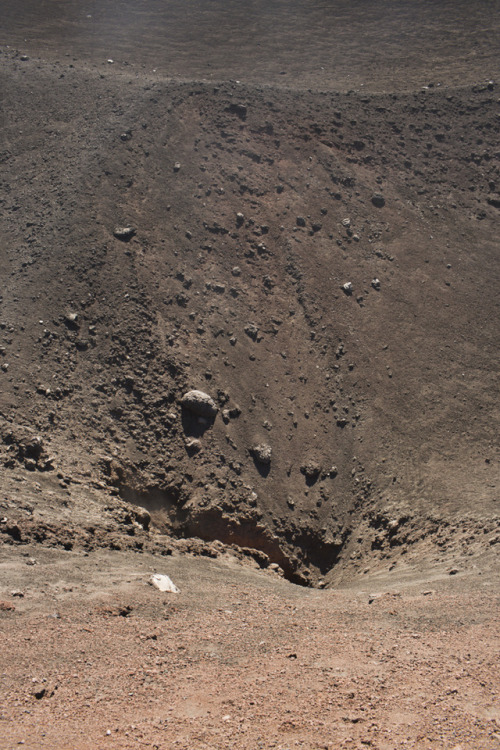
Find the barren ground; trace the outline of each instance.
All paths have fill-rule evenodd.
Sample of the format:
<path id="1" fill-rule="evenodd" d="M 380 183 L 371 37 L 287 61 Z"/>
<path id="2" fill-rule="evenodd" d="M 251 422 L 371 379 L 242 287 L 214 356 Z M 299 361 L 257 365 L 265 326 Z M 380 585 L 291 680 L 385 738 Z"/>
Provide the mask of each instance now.
<path id="1" fill-rule="evenodd" d="M 33 2 L 2 3 L 0 235 L 0 596 L 1 660 L 0 747 L 95 748 L 373 748 L 486 749 L 500 747 L 498 656 L 498 565 L 499 137 L 498 2 L 184 3 Z M 215 417 L 199 417 L 182 398 L 194 388 L 208 394 Z M 147 583 L 152 572 L 168 573 L 181 593 L 163 595 Z"/>

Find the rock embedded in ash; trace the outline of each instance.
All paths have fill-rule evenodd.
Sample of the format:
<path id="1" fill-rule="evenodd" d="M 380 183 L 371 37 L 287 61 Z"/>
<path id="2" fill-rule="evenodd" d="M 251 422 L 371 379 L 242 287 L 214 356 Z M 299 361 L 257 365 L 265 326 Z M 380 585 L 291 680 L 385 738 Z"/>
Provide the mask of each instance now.
<path id="1" fill-rule="evenodd" d="M 347 282 L 343 284 L 341 288 L 342 288 L 345 294 L 350 295 L 352 294 L 353 290 L 353 286 L 352 282 Z"/>
<path id="2" fill-rule="evenodd" d="M 266 466 L 270 466 L 272 455 L 272 448 L 267 444 L 263 443 L 257 445 L 252 448 L 250 452 L 254 459 L 258 462 Z"/>
<path id="3" fill-rule="evenodd" d="M 226 424 L 232 419 L 237 419 L 241 414 L 241 408 L 236 405 L 231 408 L 227 408 L 222 411 L 223 420 Z"/>
<path id="4" fill-rule="evenodd" d="M 180 162 L 175 162 L 173 167 L 173 171 L 176 173 L 180 171 L 181 167 L 181 166 Z"/>
<path id="5" fill-rule="evenodd" d="M 244 222 L 244 214 L 240 212 L 239 211 L 236 215 L 236 222 L 238 226 L 241 226 Z"/>
<path id="6" fill-rule="evenodd" d="M 301 227 L 305 227 L 306 226 L 306 222 L 304 218 L 302 216 L 298 216 L 296 219 L 296 222 L 297 226 Z"/>
<path id="7" fill-rule="evenodd" d="M 244 330 L 247 335 L 248 336 L 254 341 L 256 341 L 258 337 L 259 333 L 259 327 L 254 324 L 250 323 L 245 326 Z"/>
<path id="8" fill-rule="evenodd" d="M 319 476 L 321 472 L 322 468 L 320 464 L 316 460 L 310 459 L 303 463 L 300 467 L 300 471 L 307 479 L 312 481 L 316 480 Z"/>
<path id="9" fill-rule="evenodd" d="M 237 115 L 241 120 L 245 120 L 247 115 L 247 108 L 244 104 L 236 103 L 231 103 L 227 109 L 230 112 Z"/>
<path id="10" fill-rule="evenodd" d="M 385 206 L 385 200 L 384 196 L 380 193 L 374 193 L 371 200 L 373 205 L 378 208 L 381 208 Z"/>
<path id="11" fill-rule="evenodd" d="M 218 408 L 214 400 L 206 393 L 199 390 L 191 390 L 185 394 L 181 400 L 182 407 L 190 411 L 196 415 L 212 419 L 217 415 Z"/>
<path id="12" fill-rule="evenodd" d="M 372 287 L 376 290 L 379 291 L 381 286 L 381 283 L 379 279 L 378 278 L 374 278 L 371 283 Z"/>
<path id="13" fill-rule="evenodd" d="M 68 327 L 73 328 L 77 328 L 78 326 L 78 314 L 73 312 L 69 313 L 64 316 L 64 322 Z"/>
<path id="14" fill-rule="evenodd" d="M 116 226 L 113 231 L 114 236 L 118 239 L 122 241 L 129 241 L 135 234 L 135 229 L 130 226 Z"/>
<path id="15" fill-rule="evenodd" d="M 145 530 L 149 529 L 151 522 L 151 516 L 148 510 L 141 506 L 137 506 L 134 510 L 134 514 L 136 522 Z"/>
<path id="16" fill-rule="evenodd" d="M 197 453 L 201 450 L 202 446 L 200 439 L 190 437 L 186 439 L 185 443 L 187 451 L 193 454 Z"/>

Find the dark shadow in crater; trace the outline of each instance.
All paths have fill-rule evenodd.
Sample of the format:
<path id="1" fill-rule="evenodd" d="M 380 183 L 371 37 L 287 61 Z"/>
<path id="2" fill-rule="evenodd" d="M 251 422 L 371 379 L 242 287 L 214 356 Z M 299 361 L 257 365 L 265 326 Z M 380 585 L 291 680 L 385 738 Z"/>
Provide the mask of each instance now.
<path id="1" fill-rule="evenodd" d="M 185 435 L 189 437 L 196 438 L 202 437 L 207 430 L 213 426 L 215 419 L 213 418 L 197 415 L 187 409 L 183 408 L 181 417 L 182 427 Z"/>
<path id="2" fill-rule="evenodd" d="M 271 466 L 270 463 L 264 463 L 255 456 L 251 456 L 253 457 L 254 464 L 257 470 L 261 476 L 265 478 L 269 475 Z"/>
<path id="3" fill-rule="evenodd" d="M 306 485 L 309 487 L 313 486 L 318 480 L 320 475 L 319 473 L 317 474 L 306 474 L 305 477 Z"/>

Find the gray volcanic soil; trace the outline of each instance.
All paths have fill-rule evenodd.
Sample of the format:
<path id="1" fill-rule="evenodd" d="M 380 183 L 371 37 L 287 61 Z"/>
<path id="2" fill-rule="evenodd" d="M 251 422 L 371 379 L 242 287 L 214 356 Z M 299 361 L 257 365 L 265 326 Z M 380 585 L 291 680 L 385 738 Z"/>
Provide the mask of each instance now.
<path id="1" fill-rule="evenodd" d="M 335 578 L 348 566 L 364 569 L 379 557 L 397 560 L 419 541 L 459 545 L 464 536 L 494 534 L 497 466 L 497 432 L 498 276 L 496 225 L 498 217 L 498 107 L 494 81 L 460 89 L 434 88 L 408 94 L 308 93 L 223 82 L 217 85 L 137 78 L 108 66 L 104 72 L 28 59 L 6 49 L 4 59 L 4 146 L 2 248 L 2 433 L 5 470 L 33 469 L 47 488 L 58 470 L 62 478 L 105 481 L 127 500 L 148 508 L 163 531 L 259 548 L 298 582 Z M 196 387 L 218 401 L 216 421 L 201 425 L 180 407 L 181 396 Z M 270 466 L 255 460 L 252 449 L 263 444 L 273 449 Z M 117 225 L 135 229 L 128 241 L 113 236 Z M 351 295 L 341 287 L 351 281 Z"/>
<path id="2" fill-rule="evenodd" d="M 363 17 L 339 2 L 333 17 L 317 3 L 294 17 L 278 4 L 272 6 L 276 42 L 246 16 L 225 16 L 226 6 L 195 6 L 207 22 L 197 24 L 170 3 L 169 43 L 162 47 L 162 18 L 124 5 L 114 26 L 98 6 L 42 18 L 29 4 L 7 8 L 0 52 L 2 87 L 0 422 L 2 480 L 0 535 L 7 560 L 26 548 L 60 547 L 71 561 L 104 547 L 124 552 L 124 571 L 145 552 L 164 565 L 173 554 L 191 566 L 191 555 L 230 558 L 238 569 L 261 567 L 280 587 L 279 574 L 298 584 L 327 588 L 367 585 L 381 576 L 394 583 L 439 573 L 464 576 L 463 606 L 469 608 L 477 574 L 493 581 L 498 540 L 498 217 L 500 206 L 497 26 L 491 4 L 434 3 L 367 3 Z M 181 401 L 192 388 L 206 392 L 217 405 L 216 417 L 200 421 Z M 7 562 L 3 618 L 16 617 Z M 487 597 L 476 604 L 485 622 L 489 618 Z M 382 49 L 367 44 L 371 34 L 383 39 Z M 456 742 L 470 730 L 454 729 Z M 131 46 L 129 15 L 135 14 Z"/>

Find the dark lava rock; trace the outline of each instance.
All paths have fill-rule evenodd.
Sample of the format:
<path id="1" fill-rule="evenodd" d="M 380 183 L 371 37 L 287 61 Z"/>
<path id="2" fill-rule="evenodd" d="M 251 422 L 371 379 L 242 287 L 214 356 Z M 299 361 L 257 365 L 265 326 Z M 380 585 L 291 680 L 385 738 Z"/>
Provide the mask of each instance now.
<path id="1" fill-rule="evenodd" d="M 116 238 L 122 241 L 129 241 L 135 234 L 135 229 L 131 227 L 116 226 L 114 229 L 113 233 Z"/>
<path id="2" fill-rule="evenodd" d="M 380 193 L 375 193 L 372 197 L 371 201 L 374 206 L 378 208 L 381 208 L 385 206 L 385 200 L 384 196 Z"/>

